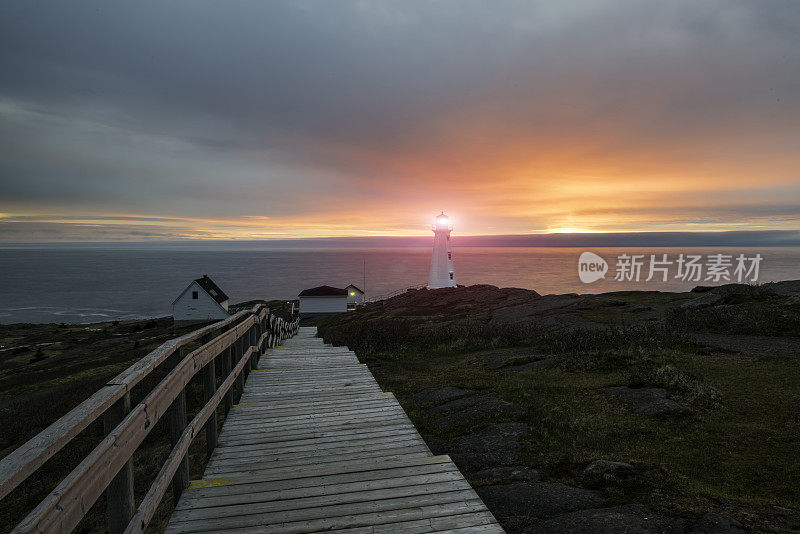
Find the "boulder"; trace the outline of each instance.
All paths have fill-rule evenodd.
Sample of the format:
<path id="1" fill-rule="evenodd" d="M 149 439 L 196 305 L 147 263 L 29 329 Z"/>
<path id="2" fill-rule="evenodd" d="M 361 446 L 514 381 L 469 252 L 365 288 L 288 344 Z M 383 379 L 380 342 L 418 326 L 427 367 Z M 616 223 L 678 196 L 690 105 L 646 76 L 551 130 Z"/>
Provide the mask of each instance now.
<path id="1" fill-rule="evenodd" d="M 512 366 L 501 367 L 497 370 L 501 372 L 519 372 L 531 369 L 546 369 L 552 367 L 557 364 L 558 360 L 554 357 L 551 357 L 543 359 Z"/>
<path id="2" fill-rule="evenodd" d="M 519 454 L 523 447 L 519 439 L 530 431 L 530 427 L 522 423 L 496 423 L 487 426 L 477 431 L 460 437 L 455 440 L 450 450 L 450 456 L 458 466 L 468 471 L 477 471 L 491 467 L 517 464 L 519 460 Z"/>
<path id="3" fill-rule="evenodd" d="M 583 534 L 606 533 L 652 534 L 681 534 L 685 532 L 683 519 L 659 515 L 652 512 L 643 505 L 629 505 L 616 507 L 575 511 L 555 518 L 540 522 L 523 530 L 523 534 Z"/>
<path id="4" fill-rule="evenodd" d="M 516 355 L 510 351 L 495 351 L 490 353 L 489 353 L 484 356 L 485 363 L 487 368 L 493 370 L 497 369 L 503 366 L 508 359 L 513 357 Z"/>
<path id="5" fill-rule="evenodd" d="M 451 386 L 447 386 L 443 388 L 427 388 L 412 395 L 412 400 L 417 403 L 422 404 L 437 404 L 466 396 L 474 393 L 474 390 L 466 389 Z"/>
<path id="6" fill-rule="evenodd" d="M 746 531 L 742 524 L 730 517 L 714 513 L 706 513 L 700 519 L 688 532 L 688 534 L 744 534 Z"/>
<path id="7" fill-rule="evenodd" d="M 539 473 L 536 469 L 525 466 L 501 466 L 482 470 L 475 472 L 470 475 L 470 479 L 479 481 L 490 482 L 534 482 L 539 480 Z"/>
<path id="8" fill-rule="evenodd" d="M 647 415 L 672 414 L 680 412 L 684 409 L 680 404 L 668 398 L 668 394 L 666 390 L 662 388 L 631 388 L 624 386 L 603 388 L 604 392 L 615 397 L 621 401 L 631 406 L 631 408 L 635 413 Z"/>
<path id="9" fill-rule="evenodd" d="M 720 302 L 723 298 L 720 294 L 709 290 L 699 297 L 686 301 L 679 307 L 683 309 L 688 309 L 704 307 L 708 307 Z"/>
<path id="10" fill-rule="evenodd" d="M 584 469 L 583 473 L 588 477 L 597 480 L 603 481 L 611 479 L 623 480 L 631 477 L 634 473 L 633 466 L 624 462 L 619 462 L 601 459 L 592 462 Z"/>
<path id="11" fill-rule="evenodd" d="M 476 491 L 495 517 L 499 519 L 514 517 L 527 517 L 545 519 L 577 510 L 595 507 L 603 502 L 603 498 L 596 492 L 559 483 L 543 483 L 518 483 L 477 487 Z"/>
<path id="12" fill-rule="evenodd" d="M 785 296 L 800 295 L 800 280 L 789 280 L 783 281 L 766 283 L 762 286 L 765 290 L 775 294 Z"/>
<path id="13" fill-rule="evenodd" d="M 468 421 L 488 416 L 509 415 L 517 415 L 525 411 L 517 405 L 502 400 L 490 394 L 464 397 L 450 401 L 430 409 L 429 413 L 440 415 L 436 422 L 442 428 L 446 429 Z"/>

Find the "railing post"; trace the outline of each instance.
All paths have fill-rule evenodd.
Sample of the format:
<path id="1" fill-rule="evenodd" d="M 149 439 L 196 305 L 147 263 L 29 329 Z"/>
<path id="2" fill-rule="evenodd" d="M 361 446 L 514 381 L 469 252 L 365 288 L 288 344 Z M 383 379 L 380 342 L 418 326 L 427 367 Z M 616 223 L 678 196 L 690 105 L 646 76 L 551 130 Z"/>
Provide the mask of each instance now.
<path id="1" fill-rule="evenodd" d="M 268 350 L 269 349 L 273 348 L 272 344 L 273 334 L 273 325 L 272 321 L 273 315 L 269 314 L 266 319 L 266 326 L 268 334 L 269 334 L 266 341 Z"/>
<path id="2" fill-rule="evenodd" d="M 224 350 L 222 354 L 222 375 L 226 378 L 230 375 L 232 368 L 233 344 Z M 224 410 L 226 417 L 229 412 L 233 404 L 233 388 L 230 388 L 224 398 Z"/>
<path id="3" fill-rule="evenodd" d="M 244 353 L 249 349 L 252 344 L 252 338 L 253 326 L 251 325 L 247 330 L 243 336 L 242 345 L 242 357 L 244 357 Z M 251 358 L 250 354 L 247 355 L 248 360 L 247 364 L 243 367 L 242 372 L 245 381 L 250 371 L 250 366 Z"/>
<path id="4" fill-rule="evenodd" d="M 171 444 L 172 449 L 176 446 L 187 424 L 186 393 L 183 387 L 169 408 L 169 417 Z M 180 464 L 172 480 L 173 504 L 176 506 L 182 493 L 188 486 L 189 482 L 189 476 L 188 455 L 184 455 Z M 181 348 L 178 353 L 179 355 L 178 362 L 182 361 L 185 354 L 185 349 Z"/>
<path id="5" fill-rule="evenodd" d="M 257 350 L 251 354 L 250 359 L 250 370 L 256 369 L 257 365 L 257 358 L 260 351 L 259 346 L 259 323 L 257 322 L 253 324 L 252 333 L 252 339 L 251 346 Z"/>
<path id="6" fill-rule="evenodd" d="M 235 347 L 234 360 L 232 367 L 234 369 L 243 356 L 244 338 L 244 334 L 236 340 L 234 347 Z M 238 402 L 243 393 L 243 387 L 244 383 L 243 378 L 244 368 L 237 375 L 235 382 L 237 391 L 236 401 Z"/>
<path id="7" fill-rule="evenodd" d="M 108 533 L 113 534 L 122 534 L 125 530 L 135 511 L 135 505 L 133 483 L 133 470 L 132 463 L 130 459 L 120 470 L 106 489 L 107 505 L 107 516 Z M 104 431 L 106 435 L 110 434 L 131 410 L 130 393 L 126 392 L 122 397 L 106 410 L 103 419 Z"/>
<path id="8" fill-rule="evenodd" d="M 216 358 L 212 358 L 209 362 L 203 369 L 204 404 L 208 403 L 216 391 Z M 217 445 L 217 413 L 215 408 L 205 425 L 206 444 L 207 460 L 211 458 L 213 452 Z M 203 341 L 208 342 L 212 336 L 208 335 Z"/>

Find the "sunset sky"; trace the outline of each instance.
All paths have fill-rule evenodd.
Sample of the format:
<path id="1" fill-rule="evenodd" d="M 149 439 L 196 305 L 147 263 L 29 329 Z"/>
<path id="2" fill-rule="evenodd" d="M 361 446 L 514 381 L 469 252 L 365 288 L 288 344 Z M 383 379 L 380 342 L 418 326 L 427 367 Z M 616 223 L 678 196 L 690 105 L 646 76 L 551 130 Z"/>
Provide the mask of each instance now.
<path id="1" fill-rule="evenodd" d="M 800 211 L 800 1 L 703 0 L 509 1 L 196 1 L 76 2 L 27 0 L 4 2 L 0 32 L 0 242 L 210 239 L 257 239 L 322 236 L 426 235 L 438 210 L 451 212 L 458 235 L 572 232 L 799 230 Z"/>

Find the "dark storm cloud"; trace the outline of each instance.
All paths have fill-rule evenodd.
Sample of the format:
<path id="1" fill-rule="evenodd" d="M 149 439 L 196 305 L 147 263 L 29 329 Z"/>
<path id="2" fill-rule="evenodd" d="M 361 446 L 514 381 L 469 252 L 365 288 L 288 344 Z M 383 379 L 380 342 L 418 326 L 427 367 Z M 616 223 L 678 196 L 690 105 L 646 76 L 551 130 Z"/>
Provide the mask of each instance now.
<path id="1" fill-rule="evenodd" d="M 539 162 L 543 168 L 553 167 L 552 159 L 601 162 L 611 168 L 632 160 L 637 170 L 674 165 L 682 172 L 699 169 L 717 177 L 728 169 L 762 171 L 780 187 L 796 169 L 800 115 L 800 3 L 793 0 L 764 2 L 725 0 L 705 1 L 441 2 L 200 2 L 67 2 L 52 0 L 6 2 L 0 24 L 0 211 L 76 209 L 138 214 L 232 216 L 256 214 L 275 216 L 312 212 L 346 200 L 383 205 L 405 192 L 419 206 L 426 202 L 414 188 L 438 179 L 433 189 L 456 185 L 466 195 L 503 168 Z M 553 179 L 539 171 L 530 183 Z"/>

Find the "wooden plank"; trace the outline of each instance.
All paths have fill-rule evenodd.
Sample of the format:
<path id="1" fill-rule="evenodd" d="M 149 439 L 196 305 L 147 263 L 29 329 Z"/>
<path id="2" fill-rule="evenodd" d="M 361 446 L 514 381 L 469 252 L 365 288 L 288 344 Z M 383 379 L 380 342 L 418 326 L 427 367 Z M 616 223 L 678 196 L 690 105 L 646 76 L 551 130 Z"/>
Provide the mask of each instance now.
<path id="1" fill-rule="evenodd" d="M 262 514 L 276 512 L 284 512 L 305 511 L 311 508 L 320 508 L 329 506 L 358 505 L 362 503 L 392 499 L 410 498 L 433 493 L 440 494 L 470 490 L 470 486 L 462 477 L 455 480 L 409 485 L 394 486 L 372 489 L 357 489 L 353 491 L 340 491 L 328 494 L 263 500 L 256 499 L 246 503 L 226 504 L 214 504 L 215 498 L 205 502 L 206 506 L 189 509 L 175 510 L 172 516 L 174 522 L 218 519 L 242 516 L 252 514 Z M 462 493 L 460 497 L 468 497 Z"/>
<path id="2" fill-rule="evenodd" d="M 250 414 L 231 422 L 230 429 L 243 425 L 250 426 L 253 421 L 264 427 L 268 427 L 274 423 L 284 426 L 309 422 L 316 419 L 321 419 L 327 421 L 336 421 L 340 419 L 350 419 L 354 417 L 371 416 L 392 417 L 405 414 L 399 405 L 380 405 L 360 408 L 332 410 L 328 412 L 317 412 L 297 414 L 288 414 L 276 417 L 267 413 L 257 414 Z"/>
<path id="3" fill-rule="evenodd" d="M 430 463 L 419 465 L 411 465 L 407 463 L 376 470 L 354 471 L 339 473 L 307 476 L 297 478 L 289 475 L 278 480 L 263 480 L 258 477 L 235 479 L 226 479 L 217 485 L 206 485 L 205 481 L 193 481 L 181 502 L 188 502 L 195 498 L 200 499 L 213 496 L 220 497 L 230 495 L 248 494 L 269 491 L 290 490 L 311 487 L 321 487 L 351 483 L 367 484 L 376 483 L 382 480 L 420 476 L 430 476 L 443 473 L 448 473 L 455 476 L 460 474 L 453 464 L 447 463 Z M 182 504 L 178 506 L 188 507 Z"/>
<path id="4" fill-rule="evenodd" d="M 361 420 L 357 422 L 339 422 L 333 425 L 317 425 L 316 432 L 328 432 L 342 430 L 367 429 L 376 429 L 382 427 L 392 427 L 401 426 L 399 422 L 391 420 L 387 420 L 379 417 L 366 420 Z M 279 427 L 268 430 L 260 429 L 251 433 L 252 439 L 261 439 L 279 431 L 286 437 L 308 435 L 312 432 L 307 429 L 308 425 L 296 425 L 289 427 Z M 223 445 L 242 440 L 242 434 L 230 434 L 223 432 L 220 436 L 219 443 Z"/>
<path id="5" fill-rule="evenodd" d="M 321 418 L 325 419 L 325 414 L 318 411 L 313 412 L 308 409 L 294 410 L 285 412 L 285 418 L 275 418 L 273 413 L 265 412 L 254 412 L 244 415 L 239 415 L 236 419 L 231 421 L 229 428 L 261 426 L 274 422 L 300 421 Z M 329 408 L 324 408 L 321 410 L 330 410 L 331 417 L 354 416 L 372 414 L 385 414 L 388 418 L 403 408 L 387 403 L 376 403 L 362 408 L 358 410 L 347 410 L 342 406 L 333 406 Z"/>
<path id="6" fill-rule="evenodd" d="M 345 435 L 356 436 L 363 434 L 370 434 L 400 431 L 415 430 L 413 426 L 406 423 L 402 424 L 389 422 L 388 424 L 377 426 L 369 426 L 360 428 L 342 427 L 324 430 L 319 430 L 309 429 L 292 434 L 280 435 L 276 435 L 268 432 L 255 434 L 248 440 L 248 443 L 261 443 L 265 444 L 285 442 L 295 440 L 306 440 L 330 437 L 336 437 Z M 225 443 L 224 438 L 221 434 L 220 438 L 219 447 L 225 447 L 238 446 L 234 443 Z"/>
<path id="7" fill-rule="evenodd" d="M 290 463 L 308 464 L 310 458 L 314 459 L 311 463 L 322 463 L 323 459 L 319 458 L 320 454 L 315 448 L 298 450 L 290 449 L 260 455 L 256 457 L 250 456 L 234 457 L 230 456 L 217 458 L 207 465 L 207 472 L 222 470 L 232 471 L 247 468 L 256 468 L 267 465 L 275 466 Z M 401 454 L 407 454 L 411 452 L 417 452 L 424 454 L 428 451 L 424 443 L 420 438 L 415 440 L 393 441 L 368 445 L 359 444 L 355 445 L 343 445 L 322 450 L 325 457 L 324 462 L 339 461 L 343 459 L 363 458 L 391 454 L 394 450 Z M 376 454 L 382 452 L 386 454 Z"/>
<path id="8" fill-rule="evenodd" d="M 386 404 L 392 404 L 396 402 L 393 398 L 380 394 L 371 393 L 371 394 L 358 397 L 351 396 L 341 399 L 337 399 L 325 401 L 312 400 L 307 402 L 281 403 L 250 403 L 238 406 L 230 417 L 239 417 L 251 413 L 279 413 L 283 412 L 290 413 L 301 411 L 336 408 L 355 405 L 364 406 Z M 251 391 L 250 400 L 252 400 L 253 395 Z"/>
<path id="9" fill-rule="evenodd" d="M 411 445 L 409 446 L 395 447 L 372 451 L 361 451 L 331 455 L 323 457 L 305 454 L 277 456 L 267 461 L 254 461 L 216 466 L 212 464 L 206 468 L 206 475 L 219 475 L 225 473 L 240 472 L 246 469 L 256 471 L 260 469 L 312 465 L 320 465 L 345 461 L 349 461 L 380 457 L 395 457 L 414 454 L 430 454 L 424 445 Z"/>
<path id="10" fill-rule="evenodd" d="M 350 503 L 298 510 L 286 510 L 208 519 L 171 522 L 165 531 L 167 533 L 184 533 L 247 528 L 249 532 L 311 532 L 359 525 L 397 522 L 399 520 L 437 515 L 441 516 L 452 515 L 453 509 L 476 511 L 485 511 L 483 504 L 475 495 L 473 490 L 458 491 L 429 495 L 407 496 L 391 499 L 384 499 L 370 502 Z M 284 525 L 303 521 L 305 530 L 286 529 Z"/>
<path id="11" fill-rule="evenodd" d="M 402 427 L 383 432 L 369 432 L 362 434 L 353 434 L 346 432 L 328 437 L 294 440 L 283 440 L 269 445 L 269 450 L 275 451 L 287 448 L 314 446 L 323 447 L 327 444 L 346 442 L 356 443 L 361 441 L 368 443 L 373 440 L 386 440 L 403 438 L 407 436 L 419 437 L 414 427 Z M 230 454 L 245 454 L 251 452 L 262 453 L 266 445 L 262 443 L 255 443 L 246 445 L 234 446 L 220 446 L 214 451 L 214 456 Z"/>
<path id="12" fill-rule="evenodd" d="M 219 494 L 193 495 L 181 500 L 180 506 L 176 510 L 187 510 L 191 511 L 196 509 L 249 504 L 274 501 L 338 495 L 383 489 L 413 486 L 424 486 L 430 484 L 449 482 L 464 482 L 462 475 L 456 471 L 441 471 L 438 472 L 412 475 L 401 477 L 362 480 L 347 482 L 337 482 L 329 484 L 317 484 L 309 486 L 295 486 L 283 489 L 272 488 L 259 490 L 255 485 L 240 485 L 240 489 L 247 489 L 246 493 L 229 494 L 225 495 Z"/>
<path id="13" fill-rule="evenodd" d="M 210 477 L 204 476 L 204 480 L 213 484 L 215 479 L 223 479 L 225 484 L 233 484 L 256 480 L 262 481 L 305 478 L 327 475 L 351 473 L 370 471 L 379 471 L 399 467 L 438 464 L 446 464 L 455 467 L 447 456 L 426 457 L 424 456 L 401 456 L 385 457 L 362 459 L 340 462 L 336 464 L 324 464 L 256 470 L 248 470 L 227 474 L 223 477 Z"/>
<path id="14" fill-rule="evenodd" d="M 413 521 L 407 521 L 364 527 L 356 527 L 337 530 L 337 533 L 356 534 L 391 533 L 413 534 L 435 532 L 451 532 L 455 533 L 468 532 L 503 532 L 490 513 L 486 512 L 472 512 L 443 517 L 439 517 Z M 440 530 L 445 527 L 448 530 Z"/>
<path id="15" fill-rule="evenodd" d="M 365 437 L 360 438 L 356 436 L 344 435 L 337 438 L 327 438 L 323 440 L 306 440 L 282 442 L 277 446 L 270 447 L 269 452 L 276 453 L 287 451 L 294 451 L 313 450 L 320 451 L 345 446 L 364 446 L 384 443 L 414 441 L 418 443 L 425 443 L 411 428 L 401 433 L 381 434 L 370 433 Z M 211 458 L 219 459 L 226 457 L 246 457 L 263 454 L 264 448 L 263 444 L 247 447 L 219 447 Z"/>

